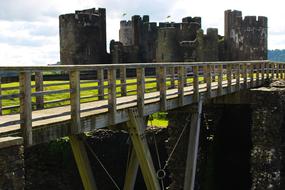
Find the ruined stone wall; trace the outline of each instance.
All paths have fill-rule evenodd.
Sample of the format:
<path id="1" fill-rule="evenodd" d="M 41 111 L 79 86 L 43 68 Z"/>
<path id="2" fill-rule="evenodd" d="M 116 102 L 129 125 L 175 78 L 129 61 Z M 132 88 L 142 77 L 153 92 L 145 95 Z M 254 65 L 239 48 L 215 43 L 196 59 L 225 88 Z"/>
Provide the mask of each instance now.
<path id="1" fill-rule="evenodd" d="M 267 29 L 268 31 L 267 22 L 267 18 L 262 16 L 257 17 L 255 16 L 246 16 L 243 20 L 241 11 L 236 11 L 227 10 L 225 13 L 225 42 L 226 56 L 225 54 L 227 60 L 267 60 Z"/>
<path id="2" fill-rule="evenodd" d="M 7 137 L 3 138 L 0 138 L 0 189 L 3 190 L 23 190 L 25 186 L 25 182 L 24 157 L 24 153 L 23 144 L 22 146 L 23 141 L 22 138 L 18 137 Z"/>
<path id="3" fill-rule="evenodd" d="M 67 14 L 59 16 L 60 34 L 60 54 L 61 64 L 67 65 L 105 63 L 110 62 L 108 55 L 106 51 L 106 13 L 105 9 L 100 8 L 98 9 L 91 9 L 80 11 L 76 11 L 75 14 Z"/>
<path id="4" fill-rule="evenodd" d="M 253 112 L 252 115 L 252 130 L 251 128 L 253 148 L 252 149 L 251 167 L 252 179 L 252 190 L 263 190 L 267 189 L 280 190 L 285 188 L 285 178 L 284 171 L 285 161 L 284 157 L 285 151 L 284 147 L 285 137 L 285 116 L 284 118 L 285 110 L 285 95 L 284 80 L 282 85 L 277 84 L 277 87 L 265 88 L 260 88 L 252 91 L 252 98 L 253 102 L 252 107 Z"/>

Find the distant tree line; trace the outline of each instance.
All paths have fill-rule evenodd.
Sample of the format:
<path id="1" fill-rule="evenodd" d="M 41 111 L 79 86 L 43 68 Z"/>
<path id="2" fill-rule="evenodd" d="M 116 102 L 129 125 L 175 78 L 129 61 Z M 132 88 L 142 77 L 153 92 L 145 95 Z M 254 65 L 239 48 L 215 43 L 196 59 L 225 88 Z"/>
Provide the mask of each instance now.
<path id="1" fill-rule="evenodd" d="M 285 49 L 279 50 L 280 49 L 277 49 L 273 50 L 268 50 L 268 60 L 277 61 L 285 62 Z"/>

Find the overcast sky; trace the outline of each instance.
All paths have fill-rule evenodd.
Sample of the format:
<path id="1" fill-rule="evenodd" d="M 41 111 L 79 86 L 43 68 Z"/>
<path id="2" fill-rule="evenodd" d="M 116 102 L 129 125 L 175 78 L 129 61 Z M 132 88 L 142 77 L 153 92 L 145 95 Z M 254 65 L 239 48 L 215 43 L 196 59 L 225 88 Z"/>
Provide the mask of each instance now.
<path id="1" fill-rule="evenodd" d="M 72 13 L 76 10 L 95 7 L 99 7 L 106 8 L 107 16 L 107 38 L 108 42 L 112 39 L 118 40 L 119 21 L 123 19 L 130 19 L 132 15 L 136 14 L 140 15 L 149 14 L 151 21 L 172 21 L 179 22 L 183 16 L 201 16 L 203 29 L 214 27 L 219 29 L 219 34 L 223 35 L 224 10 L 231 9 L 241 10 L 244 16 L 248 15 L 267 16 L 269 20 L 269 37 L 268 41 L 269 49 L 285 49 L 285 13 L 283 4 L 284 0 L 274 0 L 270 1 L 260 0 L 166 0 L 44 0 L 0 0 L 0 65 L 36 65 L 55 64 L 59 59 L 59 49 L 58 18 L 59 14 Z M 124 13 L 128 14 L 123 17 Z M 168 15 L 172 16 L 167 19 Z"/>

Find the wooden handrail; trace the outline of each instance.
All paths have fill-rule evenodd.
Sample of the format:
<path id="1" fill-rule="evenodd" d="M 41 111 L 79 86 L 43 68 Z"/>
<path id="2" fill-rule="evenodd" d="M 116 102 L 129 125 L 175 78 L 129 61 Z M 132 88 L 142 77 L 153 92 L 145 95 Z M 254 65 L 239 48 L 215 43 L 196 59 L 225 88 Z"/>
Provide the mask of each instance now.
<path id="1" fill-rule="evenodd" d="M 175 97 L 179 106 L 184 106 L 188 95 L 191 94 L 193 102 L 197 102 L 201 93 L 208 98 L 220 96 L 240 90 L 254 87 L 263 84 L 266 78 L 285 78 L 285 63 L 279 62 L 273 62 L 266 60 L 259 61 L 236 61 L 214 62 L 164 63 L 105 64 L 66 66 L 60 66 L 0 67 L 0 71 L 10 71 L 19 72 L 19 87 L 3 87 L 0 82 L 0 118 L 2 109 L 2 99 L 19 99 L 20 116 L 22 133 L 25 138 L 25 143 L 27 146 L 33 144 L 32 133 L 32 127 L 33 121 L 37 121 L 41 119 L 39 118 L 32 120 L 32 109 L 44 109 L 44 105 L 51 103 L 57 103 L 61 101 L 70 101 L 70 111 L 71 123 L 70 134 L 77 134 L 82 132 L 81 120 L 80 113 L 82 113 L 80 100 L 89 101 L 96 101 L 107 102 L 107 106 L 103 105 L 108 111 L 109 125 L 113 125 L 117 123 L 118 117 L 118 108 L 123 107 L 127 103 L 138 107 L 140 116 L 144 116 L 148 110 L 145 107 L 146 102 L 152 99 L 158 99 L 159 110 L 164 111 L 169 109 L 168 99 Z M 43 72 L 52 70 L 59 70 L 69 73 L 69 81 L 70 87 L 66 89 L 66 82 L 51 84 L 44 84 L 43 77 Z M 97 75 L 92 81 L 80 81 L 80 74 L 84 74 L 86 70 L 96 71 Z M 59 100 L 55 100 L 44 102 L 45 95 L 53 95 L 59 93 L 69 93 L 69 96 L 63 97 Z M 130 94 L 135 95 L 135 99 L 133 98 L 126 102 L 117 102 L 118 97 L 123 96 L 129 96 Z M 150 88 L 155 93 L 153 97 L 145 97 Z M 81 90 L 85 92 L 89 90 L 95 90 L 96 93 L 84 94 L 80 95 Z M 31 76 L 35 71 L 35 85 L 32 86 Z M 132 72 L 132 77 L 128 77 L 127 69 L 135 68 Z M 48 90 L 47 86 L 58 86 L 57 90 Z M 146 73 L 148 68 L 151 68 L 152 76 Z M 6 94 L 10 90 L 15 90 L 14 94 Z M 87 107 L 82 109 L 90 110 L 98 108 Z M 32 96 L 36 96 L 36 102 L 32 102 Z M 49 116 L 43 116 L 43 118 L 53 118 L 53 115 Z M 156 87 L 149 86 L 149 84 L 156 84 Z M 103 101 L 105 97 L 109 97 L 107 101 Z M 65 87 L 64 89 L 60 88 L 60 84 Z M 10 108 L 16 108 L 19 106 L 15 105 Z M 107 73 L 107 78 L 103 75 Z M 108 93 L 104 92 L 108 88 Z M 157 76 L 153 76 L 155 72 Z M 118 85 L 115 83 L 119 81 Z"/>

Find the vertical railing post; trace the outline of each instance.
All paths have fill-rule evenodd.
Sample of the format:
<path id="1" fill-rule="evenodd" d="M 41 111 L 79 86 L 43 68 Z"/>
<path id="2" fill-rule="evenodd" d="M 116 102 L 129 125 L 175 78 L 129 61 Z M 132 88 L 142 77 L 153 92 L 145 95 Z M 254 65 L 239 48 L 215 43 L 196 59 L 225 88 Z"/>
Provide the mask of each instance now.
<path id="1" fill-rule="evenodd" d="M 136 69 L 137 77 L 137 99 L 138 113 L 140 117 L 143 117 L 144 115 L 144 102 L 145 86 L 145 68 L 141 67 Z"/>
<path id="2" fill-rule="evenodd" d="M 207 72 L 206 77 L 207 92 L 207 97 L 210 98 L 211 98 L 211 94 L 212 90 L 211 92 L 212 88 L 211 89 L 212 85 L 212 77 L 211 66 L 209 63 L 207 66 L 206 74 Z"/>
<path id="3" fill-rule="evenodd" d="M 281 79 L 284 79 L 284 64 L 279 65 L 281 66 Z"/>
<path id="4" fill-rule="evenodd" d="M 224 65 L 220 64 L 218 66 L 218 95 L 221 96 L 223 91 L 223 85 L 222 87 L 223 79 L 223 66 Z"/>
<path id="5" fill-rule="evenodd" d="M 70 97 L 71 115 L 71 129 L 70 133 L 73 134 L 78 134 L 81 132 L 80 113 L 80 71 L 76 70 L 72 70 L 74 71 L 70 71 L 69 75 L 70 85 Z"/>
<path id="6" fill-rule="evenodd" d="M 108 107 L 109 114 L 110 120 L 109 118 L 110 124 L 111 125 L 112 125 L 116 123 L 116 69 L 114 68 L 109 68 L 108 73 L 108 87 L 109 85 L 108 92 L 108 103 L 109 109 Z"/>
<path id="7" fill-rule="evenodd" d="M 126 83 L 126 68 L 125 66 L 121 66 L 120 69 L 120 75 L 121 91 L 121 96 L 125 96 L 127 95 L 127 91 L 126 86 L 127 88 Z"/>
<path id="8" fill-rule="evenodd" d="M 33 141 L 32 136 L 32 111 L 31 92 L 31 72 L 27 71 L 24 71 L 19 73 L 19 82 L 20 100 L 20 117 L 21 123 L 20 125 L 25 146 L 29 146 L 32 145 Z"/>
<path id="9" fill-rule="evenodd" d="M 266 79 L 269 79 L 270 77 L 270 63 L 266 62 L 265 64 L 266 74 Z"/>
<path id="10" fill-rule="evenodd" d="M 242 65 L 243 75 L 242 73 L 243 77 L 242 75 L 243 79 L 243 89 L 247 89 L 247 85 L 248 87 L 247 83 L 247 79 L 248 71 L 247 73 L 248 67 L 247 63 L 243 63 Z"/>
<path id="11" fill-rule="evenodd" d="M 160 93 L 160 109 L 161 111 L 165 111 L 166 109 L 167 104 L 166 95 L 166 67 L 164 66 L 160 66 L 159 69 L 159 76 L 160 80 L 159 81 L 160 85 L 159 83 L 160 91 L 159 89 Z"/>
<path id="12" fill-rule="evenodd" d="M 276 77 L 278 80 L 279 76 L 279 64 L 277 62 L 276 67 Z"/>
<path id="13" fill-rule="evenodd" d="M 170 69 L 170 88 L 175 88 L 175 67 L 170 67 L 169 71 Z"/>
<path id="14" fill-rule="evenodd" d="M 260 84 L 260 67 L 261 69 L 260 63 L 256 63 L 255 65 L 256 75 L 256 79 L 255 86 L 261 85 Z"/>
<path id="15" fill-rule="evenodd" d="M 99 68 L 97 71 L 97 75 L 98 87 L 98 99 L 100 100 L 104 100 L 104 70 L 103 68 Z"/>
<path id="16" fill-rule="evenodd" d="M 207 66 L 205 63 L 203 66 L 203 77 L 204 79 L 203 78 L 204 83 L 207 83 Z"/>
<path id="17" fill-rule="evenodd" d="M 179 66 L 178 69 L 178 92 L 179 106 L 182 106 L 180 107 L 184 106 L 184 82 L 185 78 L 184 80 L 185 76 L 184 74 L 185 72 L 185 67 L 183 66 Z"/>
<path id="18" fill-rule="evenodd" d="M 228 93 L 231 93 L 232 91 L 232 65 L 231 64 L 227 64 L 227 68 L 226 66 L 227 70 L 227 89 Z"/>
<path id="19" fill-rule="evenodd" d="M 251 62 L 250 65 L 250 74 L 249 72 L 250 76 L 250 86 L 251 88 L 254 87 L 254 66 Z"/>
<path id="20" fill-rule="evenodd" d="M 275 74 L 275 65 L 272 61 L 271 63 L 271 78 L 274 79 L 275 78 L 274 74 L 275 76 L 274 72 Z"/>
<path id="21" fill-rule="evenodd" d="M 2 98 L 0 98 L 0 117 L 3 113 L 2 109 L 3 105 L 2 102 Z M 0 75 L 0 97 L 2 94 L 2 80 Z"/>
<path id="22" fill-rule="evenodd" d="M 198 102 L 199 100 L 199 66 L 193 66 L 193 102 Z"/>
<path id="23" fill-rule="evenodd" d="M 157 91 L 160 91 L 160 68 L 158 65 L 156 68 L 155 66 L 156 78 L 156 82 L 157 80 L 156 85 Z"/>
<path id="24" fill-rule="evenodd" d="M 238 62 L 236 65 L 236 91 L 239 91 L 240 89 L 240 65 Z"/>
<path id="25" fill-rule="evenodd" d="M 35 72 L 35 88 L 36 92 L 40 92 L 43 91 L 43 72 Z M 37 95 L 36 98 L 36 108 L 37 110 L 45 108 L 44 107 L 44 97 L 41 93 L 41 95 Z"/>
<path id="26" fill-rule="evenodd" d="M 264 84 L 265 74 L 265 62 L 261 62 L 261 78 L 262 84 Z"/>

